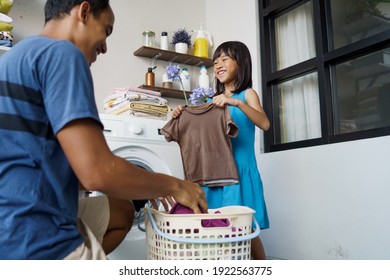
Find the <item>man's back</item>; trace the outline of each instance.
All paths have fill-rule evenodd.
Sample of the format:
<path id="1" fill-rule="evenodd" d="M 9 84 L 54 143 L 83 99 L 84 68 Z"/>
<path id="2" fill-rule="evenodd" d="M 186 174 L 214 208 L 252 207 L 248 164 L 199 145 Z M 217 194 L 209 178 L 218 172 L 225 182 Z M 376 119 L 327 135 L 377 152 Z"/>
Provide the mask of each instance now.
<path id="1" fill-rule="evenodd" d="M 2 67 L 0 74 L 0 221 L 0 259 L 48 259 L 63 258 L 83 241 L 77 230 L 76 222 L 78 195 L 78 182 L 55 136 L 59 129 L 76 117 L 92 117 L 99 121 L 92 89 L 92 81 L 87 62 L 79 50 L 72 43 L 37 36 L 28 38 L 18 44 L 0 59 Z M 78 79 L 69 80 L 69 74 L 78 68 Z"/>

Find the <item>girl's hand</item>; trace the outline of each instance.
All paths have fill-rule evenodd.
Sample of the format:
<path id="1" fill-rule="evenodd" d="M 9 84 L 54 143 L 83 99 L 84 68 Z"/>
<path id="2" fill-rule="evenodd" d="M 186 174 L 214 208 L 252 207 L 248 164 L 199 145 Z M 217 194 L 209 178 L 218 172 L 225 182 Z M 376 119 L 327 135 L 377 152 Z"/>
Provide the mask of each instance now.
<path id="1" fill-rule="evenodd" d="M 184 109 L 180 104 L 178 107 L 173 110 L 172 114 L 172 118 L 178 118 L 180 116 Z"/>
<path id="2" fill-rule="evenodd" d="M 223 107 L 226 105 L 238 106 L 240 100 L 235 98 L 228 97 L 224 94 L 219 94 L 221 95 L 214 96 L 212 101 L 213 103 L 214 104 L 219 107 Z"/>

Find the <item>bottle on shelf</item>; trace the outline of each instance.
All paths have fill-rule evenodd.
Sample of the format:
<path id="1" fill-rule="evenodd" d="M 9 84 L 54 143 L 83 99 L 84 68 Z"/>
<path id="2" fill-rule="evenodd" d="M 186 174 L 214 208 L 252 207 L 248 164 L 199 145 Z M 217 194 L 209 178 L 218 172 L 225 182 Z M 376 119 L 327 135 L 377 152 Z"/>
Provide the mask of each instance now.
<path id="1" fill-rule="evenodd" d="M 180 78 L 182 82 L 182 85 L 180 82 L 180 90 L 190 91 L 191 90 L 190 79 L 190 75 L 187 69 L 188 68 L 182 68 L 182 70 L 180 74 Z"/>
<path id="2" fill-rule="evenodd" d="M 200 73 L 198 81 L 199 83 L 199 87 L 206 88 L 206 89 L 209 88 L 209 76 L 208 76 L 206 67 L 203 65 L 202 67 L 201 65 Z"/>
<path id="3" fill-rule="evenodd" d="M 155 86 L 155 75 L 153 71 L 153 68 L 151 67 L 149 67 L 147 72 L 145 76 L 145 85 L 148 86 Z"/>
<path id="4" fill-rule="evenodd" d="M 164 50 L 168 50 L 168 45 L 169 47 L 168 40 L 168 33 L 164 31 L 161 33 L 160 44 L 160 49 Z"/>
<path id="5" fill-rule="evenodd" d="M 173 81 L 169 79 L 167 73 L 165 72 L 162 76 L 162 87 L 167 88 L 171 88 L 172 90 L 173 86 Z"/>
<path id="6" fill-rule="evenodd" d="M 197 30 L 193 31 L 197 33 L 196 37 L 194 41 L 194 56 L 205 58 L 208 58 L 209 48 L 213 46 L 213 45 L 210 33 L 205 30 L 204 31 L 203 24 L 200 24 L 199 30 Z"/>

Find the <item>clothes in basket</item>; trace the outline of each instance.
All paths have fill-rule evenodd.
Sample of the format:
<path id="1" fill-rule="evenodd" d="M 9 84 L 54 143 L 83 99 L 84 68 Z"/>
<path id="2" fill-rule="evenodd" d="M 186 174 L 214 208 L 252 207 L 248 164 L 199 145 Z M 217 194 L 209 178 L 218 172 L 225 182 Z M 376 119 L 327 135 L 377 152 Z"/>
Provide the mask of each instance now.
<path id="1" fill-rule="evenodd" d="M 205 219 L 201 220 L 202 227 L 226 227 L 230 225 L 229 220 L 227 219 Z M 172 208 L 169 213 L 172 214 L 194 214 L 193 210 L 177 202 L 176 202 Z M 220 213 L 220 211 L 216 211 L 215 213 Z"/>

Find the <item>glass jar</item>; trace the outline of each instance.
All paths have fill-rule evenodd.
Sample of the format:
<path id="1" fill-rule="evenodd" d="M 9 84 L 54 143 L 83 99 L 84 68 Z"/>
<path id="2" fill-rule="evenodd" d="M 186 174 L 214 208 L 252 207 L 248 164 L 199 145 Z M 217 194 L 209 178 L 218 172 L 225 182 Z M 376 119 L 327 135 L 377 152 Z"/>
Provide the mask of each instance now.
<path id="1" fill-rule="evenodd" d="M 151 31 L 144 31 L 143 34 L 143 46 L 152 47 L 156 47 L 155 40 L 155 32 Z"/>

